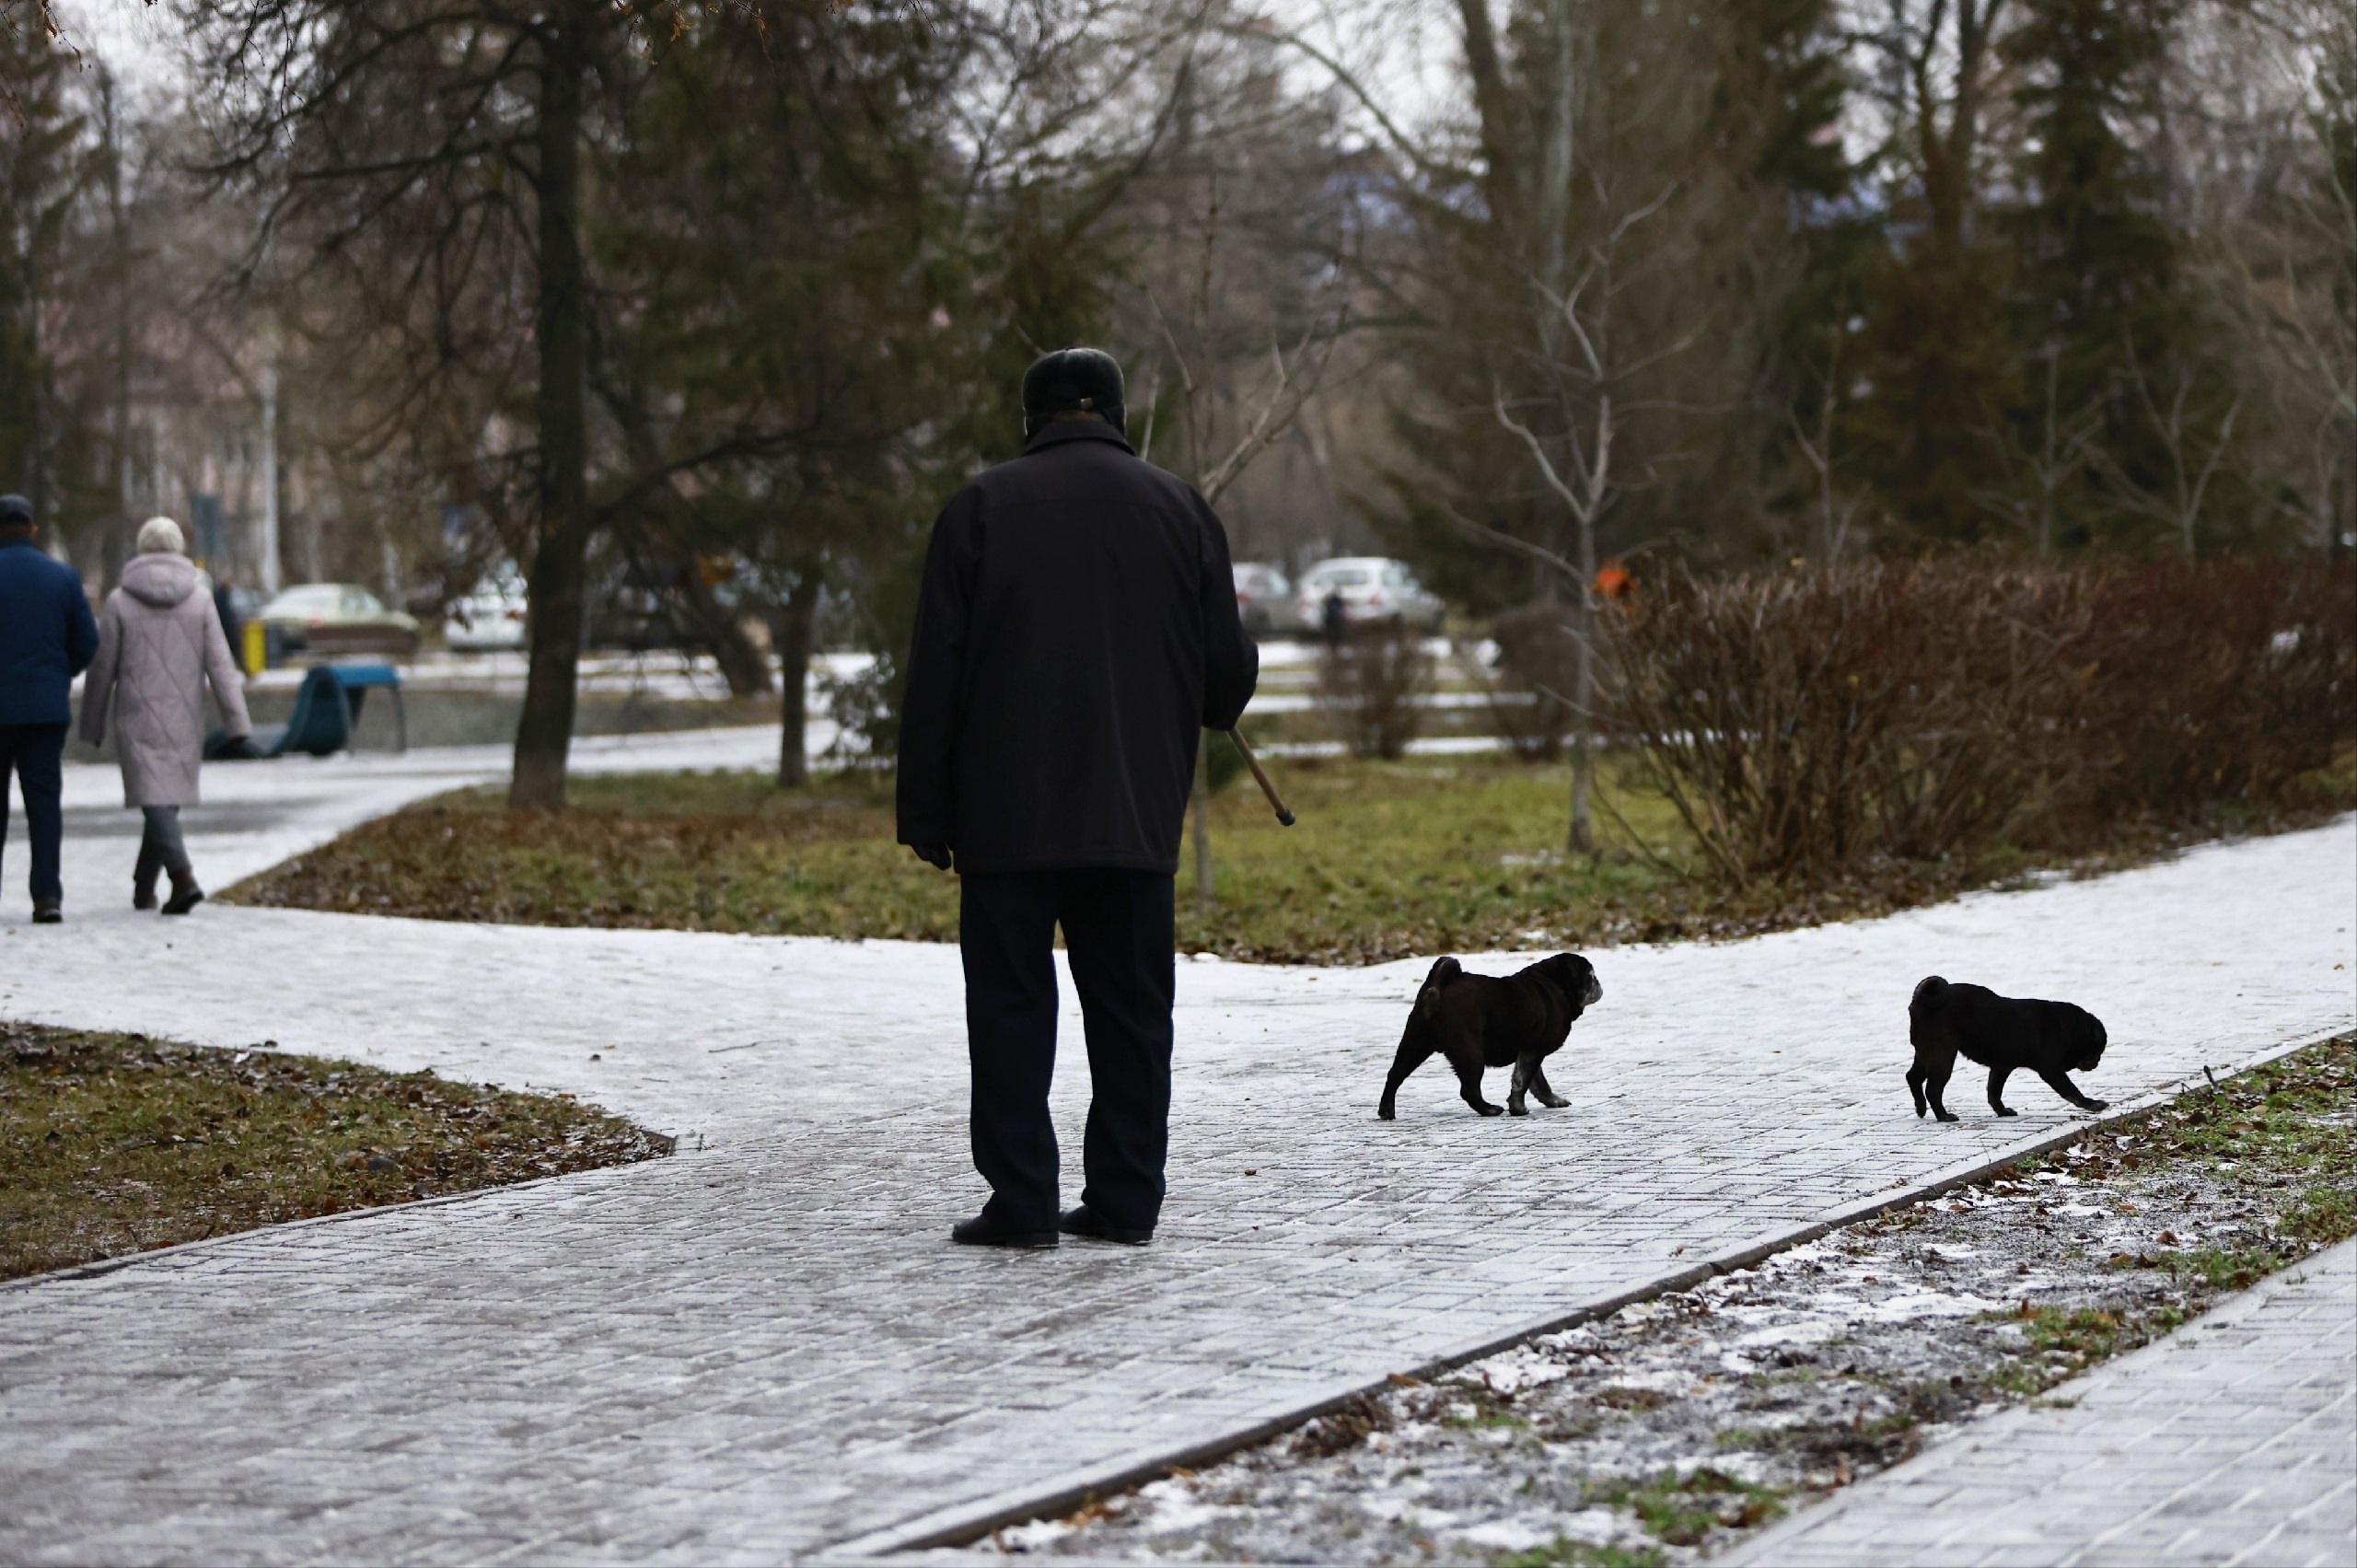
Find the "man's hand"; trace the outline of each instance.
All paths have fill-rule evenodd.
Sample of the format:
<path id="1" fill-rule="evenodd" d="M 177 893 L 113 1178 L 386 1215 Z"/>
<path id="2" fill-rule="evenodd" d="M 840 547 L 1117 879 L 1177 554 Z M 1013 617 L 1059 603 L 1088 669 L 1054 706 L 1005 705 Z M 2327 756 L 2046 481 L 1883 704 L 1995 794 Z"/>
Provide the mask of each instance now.
<path id="1" fill-rule="evenodd" d="M 954 866 L 954 859 L 951 848 L 946 844 L 933 843 L 917 843 L 910 846 L 913 854 L 922 860 L 945 872 L 951 871 Z"/>

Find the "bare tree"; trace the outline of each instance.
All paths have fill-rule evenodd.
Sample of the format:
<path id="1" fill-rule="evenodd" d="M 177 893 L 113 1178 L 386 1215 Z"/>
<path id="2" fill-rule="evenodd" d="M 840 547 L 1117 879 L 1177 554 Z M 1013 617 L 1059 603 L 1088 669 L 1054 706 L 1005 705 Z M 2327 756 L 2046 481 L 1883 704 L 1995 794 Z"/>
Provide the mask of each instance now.
<path id="1" fill-rule="evenodd" d="M 2198 536 L 2212 485 L 2232 454 L 2235 427 L 2243 406 L 2244 395 L 2237 391 L 2220 412 L 2204 389 L 2208 379 L 2183 354 L 2170 354 L 2157 373 L 2143 361 L 2131 339 L 2126 343 L 2125 377 L 2138 410 L 2163 454 L 2165 470 L 2156 482 L 2147 482 L 2128 471 L 2107 449 L 2090 446 L 2089 456 L 2115 502 L 2126 511 L 2147 517 L 2176 535 L 2183 553 L 2189 557 L 2198 552 Z"/>
<path id="2" fill-rule="evenodd" d="M 2041 355 L 2046 366 L 2038 443 L 2035 449 L 2025 445 L 2011 423 L 1992 414 L 1986 419 L 1986 433 L 2005 482 L 2002 488 L 1979 492 L 1982 504 L 2021 528 L 2040 560 L 2051 557 L 2061 497 L 2099 462 L 2099 438 L 2105 417 L 2100 403 L 2092 403 L 2065 417 L 2060 407 L 2061 345 L 2049 344 Z"/>
<path id="3" fill-rule="evenodd" d="M 188 0 L 191 27 L 209 73 L 228 87 L 213 107 L 219 147 L 209 172 L 272 195 L 249 265 L 309 271 L 365 247 L 375 256 L 381 320 L 417 345 L 414 406 L 460 369 L 462 305 L 512 301 L 493 331 L 532 344 L 528 399 L 510 412 L 530 472 L 530 659 L 508 801 L 519 808 L 563 806 L 584 621 L 586 552 L 596 525 L 586 494 L 590 436 L 585 380 L 591 291 L 584 249 L 584 148 L 593 117 L 592 83 L 610 88 L 632 71 L 622 13 L 596 0 L 563 0 L 525 8 L 493 0 Z"/>
<path id="4" fill-rule="evenodd" d="M 2224 345 L 2265 428 L 2251 432 L 2263 493 L 2282 496 L 2306 545 L 2322 550 L 2342 535 L 2357 536 L 2357 13 L 2333 0 L 2247 0 L 2215 17 L 2216 46 L 2201 63 L 2224 79 L 2200 83 L 2179 122 L 2218 127 L 2213 139 L 2227 143 L 2205 171 L 2204 196 L 2225 195 L 2227 210 L 2211 214 L 2205 267 L 2212 298 L 2222 312 Z"/>
<path id="5" fill-rule="evenodd" d="M 1573 635 L 1575 645 L 1571 811 L 1565 842 L 1573 853 L 1594 853 L 1591 805 L 1594 794 L 1596 679 L 1598 524 L 1623 492 L 1651 476 L 1630 466 L 1619 447 L 1630 418 L 1659 403 L 1636 392 L 1650 370 L 1689 348 L 1704 329 L 1700 321 L 1677 339 L 1634 350 L 1619 334 L 1616 301 L 1629 283 L 1620 264 L 1631 236 L 1678 194 L 1671 185 L 1639 205 L 1618 212 L 1585 249 L 1579 273 L 1561 294 L 1534 278 L 1531 286 L 1538 300 L 1536 359 L 1542 396 L 1511 401 L 1503 377 L 1493 382 L 1492 412 L 1498 423 L 1523 445 L 1547 490 L 1560 503 L 1573 523 L 1572 554 L 1552 559 L 1574 579 Z M 1597 210 L 1609 213 L 1615 205 L 1601 174 L 1592 175 Z M 1543 426 L 1527 416 L 1534 404 L 1545 415 Z"/>
<path id="6" fill-rule="evenodd" d="M 1144 292 L 1159 342 L 1145 368 L 1145 406 L 1131 418 L 1142 458 L 1152 460 L 1167 402 L 1171 402 L 1179 471 L 1212 505 L 1264 454 L 1286 437 L 1322 382 L 1349 328 L 1349 298 L 1313 296 L 1290 350 L 1273 335 L 1266 340 L 1266 366 L 1257 385 L 1239 382 L 1224 349 L 1243 332 L 1274 331 L 1267 321 L 1239 322 L 1232 297 L 1222 285 L 1223 218 L 1219 173 L 1214 166 L 1203 178 L 1204 200 L 1185 314 L 1174 322 L 1151 287 Z M 1196 900 L 1204 909 L 1214 900 L 1209 812 L 1209 747 L 1200 748 L 1190 810 Z M 1349 275 L 1348 267 L 1337 266 L 1329 276 L 1337 284 Z"/>

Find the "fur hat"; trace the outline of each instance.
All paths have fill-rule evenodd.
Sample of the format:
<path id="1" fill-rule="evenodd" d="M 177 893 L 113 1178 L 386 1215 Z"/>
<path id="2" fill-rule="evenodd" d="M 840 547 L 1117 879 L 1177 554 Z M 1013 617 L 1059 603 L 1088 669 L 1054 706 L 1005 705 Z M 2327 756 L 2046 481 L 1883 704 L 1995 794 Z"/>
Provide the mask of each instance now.
<path id="1" fill-rule="evenodd" d="M 143 523 L 136 537 L 136 550 L 139 554 L 168 553 L 179 554 L 185 552 L 185 538 L 179 525 L 168 517 L 156 516 Z"/>
<path id="2" fill-rule="evenodd" d="M 1125 389 L 1121 370 L 1112 356 L 1091 347 L 1071 347 L 1042 355 L 1027 370 L 1021 389 L 1026 437 L 1035 435 L 1061 412 L 1080 412 L 1097 413 L 1117 431 L 1126 435 Z"/>

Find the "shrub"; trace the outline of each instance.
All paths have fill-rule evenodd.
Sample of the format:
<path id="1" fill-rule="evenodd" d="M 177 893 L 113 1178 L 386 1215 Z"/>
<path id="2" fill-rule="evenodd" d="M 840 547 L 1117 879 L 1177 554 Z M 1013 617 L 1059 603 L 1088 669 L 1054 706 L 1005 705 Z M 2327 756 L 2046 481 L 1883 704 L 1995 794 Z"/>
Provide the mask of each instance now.
<path id="1" fill-rule="evenodd" d="M 1499 615 L 1491 633 L 1498 645 L 1497 679 L 1490 687 L 1490 710 L 1496 730 L 1517 754 L 1530 760 L 1552 760 L 1559 756 L 1574 712 L 1570 700 L 1577 687 L 1577 645 L 1572 621 L 1573 607 L 1541 601 Z"/>
<path id="2" fill-rule="evenodd" d="M 1397 760 L 1418 733 L 1423 712 L 1415 701 L 1429 686 L 1430 662 L 1421 635 L 1395 619 L 1353 625 L 1345 640 L 1323 652 L 1318 668 L 1318 700 L 1329 724 L 1355 754 Z"/>
<path id="3" fill-rule="evenodd" d="M 1766 572 L 1717 581 L 1673 576 L 1627 610 L 1606 641 L 1617 721 L 1723 879 L 1829 875 L 1866 856 L 1978 856 L 2003 845 L 2062 852 L 2097 842 L 2124 817 L 2183 825 L 2228 806 L 2280 806 L 2301 775 L 2329 762 L 2357 714 L 2357 576 L 2345 567 L 2220 563 L 2130 563 L 2072 570 L 2001 568 L 1956 560 Z"/>

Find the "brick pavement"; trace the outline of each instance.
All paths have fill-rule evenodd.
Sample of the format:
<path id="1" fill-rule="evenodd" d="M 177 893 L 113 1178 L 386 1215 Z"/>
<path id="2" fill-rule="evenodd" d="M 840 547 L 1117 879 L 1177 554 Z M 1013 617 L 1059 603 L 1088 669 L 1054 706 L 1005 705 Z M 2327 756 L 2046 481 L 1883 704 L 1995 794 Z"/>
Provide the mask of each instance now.
<path id="1" fill-rule="evenodd" d="M 1572 1108 L 1519 1121 L 1471 1118 L 1438 1072 L 1411 1081 L 1394 1125 L 1370 1112 L 1419 965 L 1345 971 L 1184 964 L 1172 1202 L 1155 1247 L 1009 1257 L 959 1253 L 943 1233 L 979 1196 L 965 1161 L 955 952 L 941 947 L 645 933 L 493 930 L 265 911 L 215 910 L 170 933 L 123 917 L 36 949 L 29 927 L 0 939 L 9 1014 L 234 1041 L 262 1032 L 245 973 L 283 977 L 267 1028 L 283 1044 L 579 1091 L 672 1130 L 710 1132 L 703 1153 L 415 1209 L 228 1238 L 104 1273 L 0 1292 L 0 1559 L 21 1562 L 390 1560 L 771 1561 L 846 1544 L 869 1550 L 1232 1435 L 1402 1369 L 1452 1355 L 2056 1133 L 2069 1118 L 2041 1087 L 2015 1095 L 2021 1119 L 1920 1124 L 1905 1103 L 1904 997 L 1929 970 L 2088 1002 L 2116 1042 L 2090 1088 L 2117 1100 L 2351 1023 L 2357 821 L 2200 853 L 2150 870 L 1736 945 L 1610 950 L 1597 957 L 1607 992 L 1552 1079 Z M 1057 1114 L 1074 1147 L 1084 1074 L 1065 1073 Z M 310 971 L 349 977 L 349 991 L 293 983 Z"/>
<path id="2" fill-rule="evenodd" d="M 2180 1332 L 2053 1390 L 2040 1405 L 2003 1411 L 1772 1529 L 1724 1560 L 1731 1563 L 1819 1568 L 1904 1562 L 1928 1568 L 1997 1568 L 2002 1565 L 2256 1564 L 2345 1568 L 2357 1561 L 2357 1241 L 2344 1243 L 2238 1295 Z"/>
<path id="3" fill-rule="evenodd" d="M 319 758 L 290 756 L 264 763 L 213 764 L 203 772 L 203 804 L 185 809 L 182 820 L 192 861 L 204 886 L 215 890 L 324 842 L 359 822 L 448 789 L 505 778 L 513 758 L 505 746 L 421 748 L 401 755 L 373 751 Z M 65 832 L 62 867 L 68 920 L 112 913 L 125 905 L 141 826 L 140 814 L 122 806 L 120 772 L 108 763 L 69 765 L 64 772 Z M 775 725 L 577 738 L 571 761 L 576 773 L 637 772 L 688 767 L 761 768 L 773 765 L 780 731 Z M 17 920 L 25 915 L 23 804 L 9 784 L 12 794 L 12 876 L 0 885 L 0 909 Z M 814 755 L 835 738 L 832 724 L 818 722 L 807 738 Z"/>

